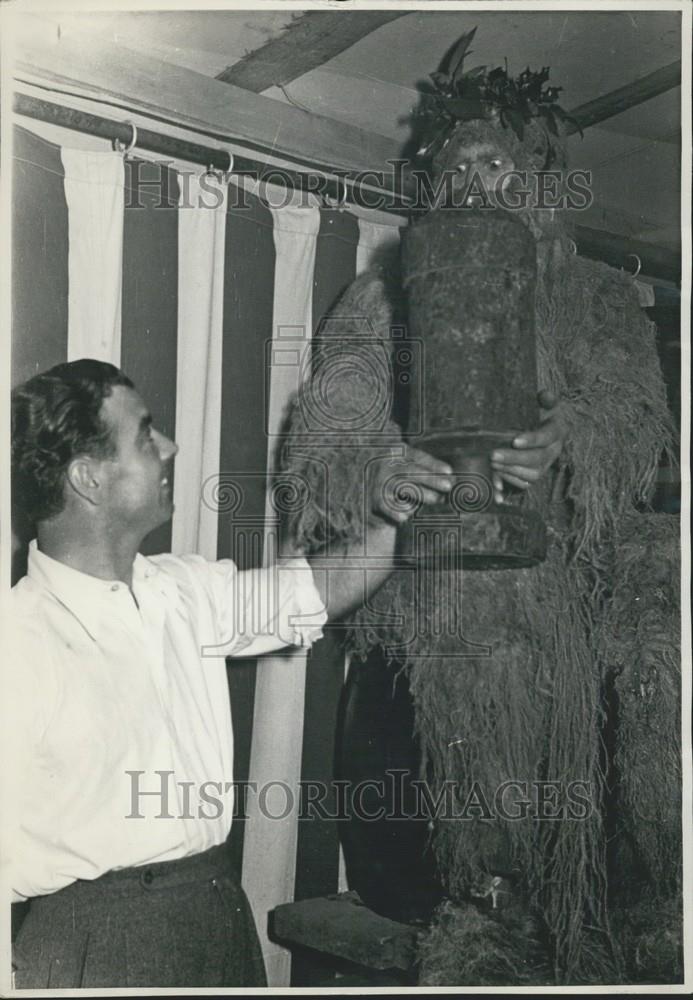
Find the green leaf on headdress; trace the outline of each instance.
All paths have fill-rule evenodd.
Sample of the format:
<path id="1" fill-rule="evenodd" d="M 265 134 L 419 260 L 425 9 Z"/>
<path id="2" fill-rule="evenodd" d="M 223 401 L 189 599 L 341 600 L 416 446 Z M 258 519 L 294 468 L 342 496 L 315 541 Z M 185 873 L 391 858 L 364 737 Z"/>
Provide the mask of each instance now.
<path id="1" fill-rule="evenodd" d="M 441 103 L 444 105 L 445 109 L 457 118 L 464 120 L 484 117 L 484 108 L 482 103 L 478 98 L 477 100 L 457 98 L 451 98 L 449 99 L 443 99 Z"/>
<path id="2" fill-rule="evenodd" d="M 448 58 L 447 65 L 447 69 L 453 81 L 455 81 L 462 67 L 465 57 L 469 54 L 468 49 L 476 33 L 476 27 L 469 32 L 463 35 L 453 49 Z"/>
<path id="3" fill-rule="evenodd" d="M 444 91 L 448 89 L 452 80 L 449 75 L 439 71 L 429 74 L 430 78 L 438 90 Z"/>
<path id="4" fill-rule="evenodd" d="M 464 78 L 457 82 L 453 95 L 466 101 L 481 102 L 483 98 L 483 80 L 480 78 L 472 78 L 470 79 Z"/>
<path id="5" fill-rule="evenodd" d="M 554 114 L 552 109 L 545 106 L 540 106 L 538 110 L 540 116 L 544 121 L 546 126 L 553 135 L 558 136 L 558 130 Z"/>
<path id="6" fill-rule="evenodd" d="M 522 115 L 516 109 L 508 107 L 501 110 L 501 115 L 506 118 L 520 141 L 522 141 L 524 137 L 524 123 Z"/>
<path id="7" fill-rule="evenodd" d="M 504 68 L 501 67 L 497 67 L 489 73 L 487 78 L 489 85 L 496 86 L 506 79 L 507 81 L 507 74 Z"/>
<path id="8" fill-rule="evenodd" d="M 476 79 L 484 76 L 486 72 L 487 66 L 485 65 L 480 65 L 469 70 L 464 73 L 463 78 L 465 82 L 469 80 Z"/>

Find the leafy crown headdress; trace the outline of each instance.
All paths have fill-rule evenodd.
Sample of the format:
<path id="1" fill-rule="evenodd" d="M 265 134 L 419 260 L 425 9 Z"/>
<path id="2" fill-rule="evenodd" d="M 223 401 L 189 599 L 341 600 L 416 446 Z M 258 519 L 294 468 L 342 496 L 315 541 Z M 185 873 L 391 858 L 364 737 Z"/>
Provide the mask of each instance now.
<path id="1" fill-rule="evenodd" d="M 418 151 L 420 156 L 434 157 L 445 144 L 459 123 L 479 119 L 497 119 L 503 127 L 511 128 L 521 143 L 524 138 L 526 125 L 535 120 L 542 124 L 546 134 L 549 161 L 554 158 L 554 144 L 551 137 L 559 137 L 559 122 L 574 122 L 580 132 L 579 124 L 557 103 L 561 87 L 545 86 L 549 76 L 549 67 L 533 72 L 528 67 L 516 78 L 509 77 L 507 66 L 488 70 L 485 65 L 464 71 L 464 61 L 471 53 L 469 48 L 477 29 L 475 28 L 461 37 L 448 56 L 444 69 L 430 74 L 434 89 L 425 93 L 422 107 L 415 115 L 424 119 L 425 138 Z"/>

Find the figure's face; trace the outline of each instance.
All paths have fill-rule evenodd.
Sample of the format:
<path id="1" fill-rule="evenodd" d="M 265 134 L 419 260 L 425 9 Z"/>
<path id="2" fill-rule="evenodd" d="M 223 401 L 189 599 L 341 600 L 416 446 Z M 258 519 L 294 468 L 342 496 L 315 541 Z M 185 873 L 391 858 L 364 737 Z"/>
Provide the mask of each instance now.
<path id="1" fill-rule="evenodd" d="M 483 196 L 477 194 L 480 182 L 491 201 L 495 192 L 506 191 L 513 178 L 507 174 L 515 168 L 515 164 L 509 153 L 499 145 L 488 142 L 471 143 L 457 144 L 450 150 L 447 161 L 448 169 L 454 171 L 452 182 L 454 192 L 472 190 L 467 204 L 473 203 L 475 196 L 481 201 Z"/>
<path id="2" fill-rule="evenodd" d="M 174 443 L 153 427 L 151 415 L 138 393 L 127 386 L 113 386 L 111 394 L 103 400 L 101 415 L 109 426 L 116 449 L 114 457 L 102 460 L 100 471 L 104 485 L 103 508 L 114 530 L 144 535 L 170 518 L 173 511 L 173 460 L 178 449 Z"/>

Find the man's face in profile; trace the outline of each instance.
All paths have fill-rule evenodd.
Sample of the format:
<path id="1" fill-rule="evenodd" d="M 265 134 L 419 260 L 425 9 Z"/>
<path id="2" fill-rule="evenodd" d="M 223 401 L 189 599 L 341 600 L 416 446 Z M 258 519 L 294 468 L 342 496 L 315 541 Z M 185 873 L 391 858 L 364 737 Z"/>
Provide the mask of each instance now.
<path id="1" fill-rule="evenodd" d="M 125 529 L 135 529 L 145 534 L 169 519 L 173 512 L 173 461 L 178 449 L 175 443 L 154 428 L 151 415 L 138 393 L 129 387 L 116 385 L 103 401 L 101 415 L 109 428 L 116 449 L 114 455 L 101 461 L 100 466 L 105 488 L 104 497 L 105 511 L 111 514 L 113 526 Z"/>

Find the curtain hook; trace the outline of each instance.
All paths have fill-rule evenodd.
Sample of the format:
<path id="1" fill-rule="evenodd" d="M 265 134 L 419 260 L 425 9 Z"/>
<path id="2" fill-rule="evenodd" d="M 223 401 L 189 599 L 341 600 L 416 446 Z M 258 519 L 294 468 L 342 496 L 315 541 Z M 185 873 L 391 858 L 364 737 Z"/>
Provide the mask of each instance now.
<path id="1" fill-rule="evenodd" d="M 348 192 L 347 186 L 345 178 L 337 178 L 339 184 L 340 179 L 343 186 L 339 199 L 334 200 L 325 194 L 322 195 L 323 203 L 327 208 L 341 212 L 345 212 Z"/>
<path id="2" fill-rule="evenodd" d="M 223 179 L 223 172 L 219 169 L 214 167 L 214 163 L 210 163 L 204 172 L 204 176 L 208 177 L 212 177 L 218 180 Z"/>
<path id="3" fill-rule="evenodd" d="M 130 142 L 126 144 L 116 137 L 113 141 L 113 147 L 115 151 L 122 153 L 124 157 L 131 153 L 137 142 L 137 128 L 133 121 L 128 120 L 122 123 L 129 125 L 132 131 Z"/>
<path id="4" fill-rule="evenodd" d="M 631 258 L 635 258 L 637 265 L 635 272 L 632 275 L 633 278 L 636 278 L 639 274 L 642 267 L 642 263 L 640 258 L 636 253 L 631 253 L 627 255 L 627 259 L 633 257 Z"/>
<path id="5" fill-rule="evenodd" d="M 228 179 L 228 175 L 233 171 L 234 161 L 234 157 L 232 152 L 225 150 L 229 161 L 226 170 L 222 170 L 221 168 L 216 168 L 213 163 L 210 163 L 204 173 L 204 176 L 212 176 L 222 181 Z"/>

